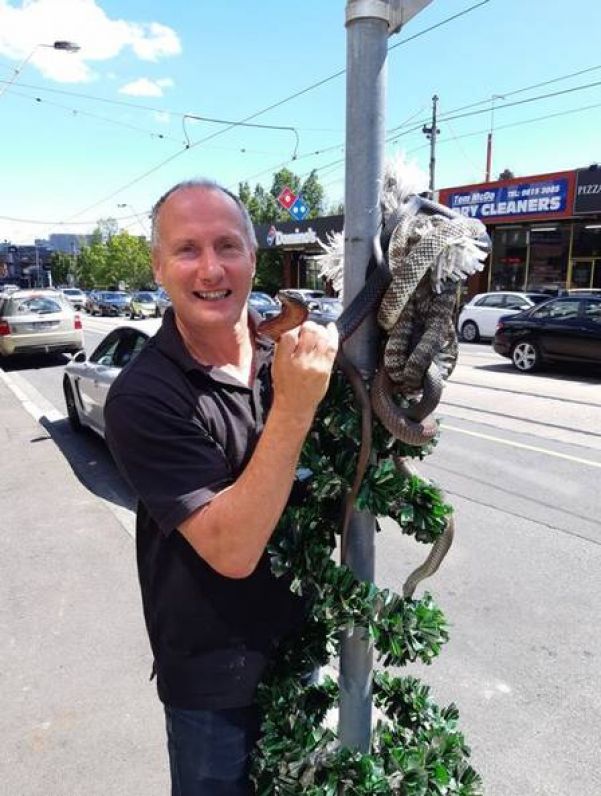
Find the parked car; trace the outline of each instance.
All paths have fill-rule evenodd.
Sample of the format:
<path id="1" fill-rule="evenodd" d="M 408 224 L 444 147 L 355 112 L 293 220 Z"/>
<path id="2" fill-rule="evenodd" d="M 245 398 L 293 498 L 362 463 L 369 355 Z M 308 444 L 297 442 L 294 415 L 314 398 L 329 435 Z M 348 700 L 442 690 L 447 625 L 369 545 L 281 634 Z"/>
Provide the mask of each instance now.
<path id="1" fill-rule="evenodd" d="M 129 314 L 131 319 L 140 318 L 157 317 L 160 315 L 156 299 L 155 294 L 149 291 L 142 291 L 132 294 L 129 307 Z"/>
<path id="2" fill-rule="evenodd" d="M 171 301 L 169 296 L 163 287 L 159 287 L 155 294 L 155 299 L 158 309 L 160 317 L 164 315 L 167 308 L 171 306 Z"/>
<path id="3" fill-rule="evenodd" d="M 99 344 L 89 357 L 82 351 L 75 355 L 71 361 L 65 368 L 63 379 L 63 390 L 69 422 L 73 430 L 80 431 L 85 425 L 104 437 L 104 406 L 109 389 L 115 379 L 125 365 L 133 360 L 149 339 L 159 328 L 160 320 L 144 320 L 134 327 L 122 325 L 112 330 Z"/>
<path id="4" fill-rule="evenodd" d="M 312 299 L 319 299 L 325 297 L 325 293 L 323 290 L 300 288 L 287 288 L 279 291 L 279 293 L 287 294 L 295 296 L 307 302 Z"/>
<path id="5" fill-rule="evenodd" d="M 77 310 L 81 310 L 85 308 L 86 297 L 83 291 L 78 288 L 68 287 L 60 289 L 62 293 L 72 306 Z"/>
<path id="6" fill-rule="evenodd" d="M 276 300 L 266 293 L 257 291 L 252 291 L 249 296 L 249 305 L 255 310 L 260 313 L 263 318 L 270 318 L 278 314 L 281 310 L 281 305 Z"/>
<path id="7" fill-rule="evenodd" d="M 548 363 L 560 361 L 601 364 L 601 294 L 582 294 L 557 298 L 516 315 L 502 317 L 498 324 L 493 343 L 494 350 L 503 356 L 510 358 L 517 369 L 528 372 L 533 371 Z"/>
<path id="8" fill-rule="evenodd" d="M 102 316 L 115 316 L 124 315 L 129 312 L 130 300 L 129 294 L 121 291 L 98 291 L 91 296 L 90 305 L 90 311 L 92 315 L 98 314 Z"/>
<path id="9" fill-rule="evenodd" d="M 50 353 L 76 352 L 83 348 L 84 341 L 81 319 L 64 296 L 58 291 L 40 289 L 38 290 L 15 290 L 6 295 L 0 295 L 0 356 L 9 356 L 15 354 Z"/>
<path id="10" fill-rule="evenodd" d="M 331 322 L 336 322 L 343 309 L 343 305 L 340 299 L 332 297 L 324 297 L 311 299 L 307 302 L 309 310 L 309 319 L 322 325 L 326 325 Z"/>
<path id="11" fill-rule="evenodd" d="M 477 294 L 462 308 L 457 321 L 457 327 L 463 340 L 470 342 L 477 342 L 481 337 L 490 339 L 494 336 L 497 323 L 501 317 L 512 312 L 518 313 L 550 299 L 549 295 L 543 293 L 499 291 Z"/>

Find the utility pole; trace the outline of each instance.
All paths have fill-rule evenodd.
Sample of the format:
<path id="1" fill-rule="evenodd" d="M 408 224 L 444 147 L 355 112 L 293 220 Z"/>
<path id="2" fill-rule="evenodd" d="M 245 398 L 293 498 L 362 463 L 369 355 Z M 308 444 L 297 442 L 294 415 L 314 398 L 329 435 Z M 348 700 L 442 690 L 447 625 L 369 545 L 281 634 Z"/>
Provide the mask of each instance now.
<path id="1" fill-rule="evenodd" d="M 347 0 L 346 11 L 347 46 L 344 284 L 344 305 L 348 305 L 365 284 L 366 269 L 372 253 L 372 242 L 380 227 L 379 188 L 383 170 L 385 125 L 387 39 L 432 0 Z M 345 636 L 341 644 L 339 737 L 342 745 L 365 753 L 370 750 L 371 730 L 373 653 L 366 630 L 356 627 L 350 636 Z M 354 510 L 348 528 L 348 540 L 344 562 L 361 581 L 373 582 L 375 571 L 375 517 L 367 512 Z M 369 317 L 344 345 L 345 353 L 364 378 L 371 379 L 376 367 L 378 333 L 375 317 Z"/>
<path id="2" fill-rule="evenodd" d="M 430 127 L 424 124 L 422 131 L 430 141 L 429 185 L 430 198 L 433 198 L 435 189 L 435 174 L 436 152 L 436 147 L 437 135 L 441 132 L 437 127 L 437 105 L 439 97 L 435 94 L 432 98 L 432 122 Z"/>

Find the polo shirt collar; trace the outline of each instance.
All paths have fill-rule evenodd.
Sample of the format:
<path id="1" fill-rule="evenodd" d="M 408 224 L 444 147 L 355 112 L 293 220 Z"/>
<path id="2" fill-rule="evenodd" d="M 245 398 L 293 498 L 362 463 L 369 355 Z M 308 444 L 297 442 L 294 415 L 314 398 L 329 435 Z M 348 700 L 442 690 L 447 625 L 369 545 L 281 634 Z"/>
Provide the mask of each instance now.
<path id="1" fill-rule="evenodd" d="M 176 363 L 184 372 L 199 371 L 218 381 L 239 384 L 239 382 L 216 366 L 206 365 L 201 364 L 190 354 L 183 341 L 176 324 L 173 308 L 169 306 L 164 315 L 162 324 L 156 335 L 156 344 L 160 351 Z M 251 330 L 254 335 L 256 358 L 256 370 L 257 374 L 270 359 L 274 345 L 272 340 L 256 330 L 262 319 L 260 314 L 253 309 L 248 308 L 249 319 Z"/>

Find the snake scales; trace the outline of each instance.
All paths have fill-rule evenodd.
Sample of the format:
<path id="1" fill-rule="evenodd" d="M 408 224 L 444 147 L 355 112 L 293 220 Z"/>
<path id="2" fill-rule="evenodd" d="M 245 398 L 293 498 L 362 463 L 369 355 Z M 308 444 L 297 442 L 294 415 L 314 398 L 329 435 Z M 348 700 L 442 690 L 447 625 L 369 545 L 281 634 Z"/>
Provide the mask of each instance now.
<path id="1" fill-rule="evenodd" d="M 336 321 L 342 345 L 336 361 L 352 386 L 362 411 L 362 438 L 355 478 L 345 502 L 342 536 L 342 557 L 345 558 L 350 516 L 371 455 L 371 408 L 390 433 L 410 446 L 420 446 L 429 442 L 438 432 L 434 412 L 440 400 L 444 381 L 453 370 L 457 357 L 457 341 L 453 321 L 457 282 L 481 267 L 490 243 L 482 224 L 415 195 L 404 195 L 397 179 L 386 177 L 383 182 L 383 226 L 381 235 L 375 239 L 366 284 Z M 377 310 L 378 323 L 387 335 L 380 364 L 369 391 L 362 376 L 345 356 L 343 345 L 368 315 Z M 444 531 L 434 543 L 426 561 L 409 575 L 403 587 L 403 596 L 410 599 L 419 582 L 437 571 L 452 542 L 455 525 L 451 516 Z M 275 339 L 307 317 L 306 312 L 291 298 L 284 296 L 282 316 L 261 323 L 259 330 Z M 407 459 L 400 459 L 396 464 L 406 476 L 417 475 L 417 471 Z M 342 269 L 342 252 L 330 250 L 329 256 Z"/>

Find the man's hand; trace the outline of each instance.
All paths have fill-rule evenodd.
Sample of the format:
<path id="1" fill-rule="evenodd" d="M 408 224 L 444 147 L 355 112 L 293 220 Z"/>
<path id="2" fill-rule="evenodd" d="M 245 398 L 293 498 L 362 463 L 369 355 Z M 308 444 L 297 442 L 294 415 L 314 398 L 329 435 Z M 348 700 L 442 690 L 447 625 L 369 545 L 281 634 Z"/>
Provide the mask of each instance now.
<path id="1" fill-rule="evenodd" d="M 282 335 L 277 345 L 272 370 L 274 397 L 273 406 L 280 412 L 288 414 L 300 421 L 311 423 L 318 405 L 326 393 L 331 373 L 338 348 L 338 332 L 334 323 L 330 323 L 326 328 L 311 321 L 307 321 L 300 326 Z"/>

